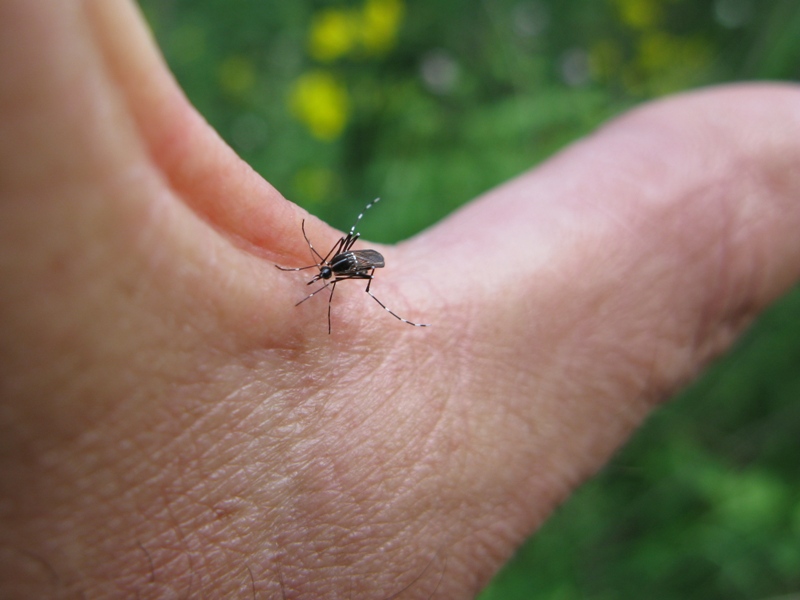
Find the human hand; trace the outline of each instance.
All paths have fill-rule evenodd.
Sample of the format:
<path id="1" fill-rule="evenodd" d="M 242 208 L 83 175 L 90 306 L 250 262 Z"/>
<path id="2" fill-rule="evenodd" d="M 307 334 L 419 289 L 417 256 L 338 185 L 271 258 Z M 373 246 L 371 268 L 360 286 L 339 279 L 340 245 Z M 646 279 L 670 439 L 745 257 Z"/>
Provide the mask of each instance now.
<path id="1" fill-rule="evenodd" d="M 356 284 L 341 285 L 333 309 L 333 335 L 327 335 L 324 300 L 293 307 L 306 290 L 302 278 L 273 268 L 308 264 L 300 222 L 323 248 L 341 235 L 289 203 L 238 159 L 188 105 L 161 61 L 134 6 L 125 2 L 43 3 L 8 0 L 0 6 L 1 201 L 0 247 L 0 597 L 93 597 L 456 598 L 472 596 L 561 500 L 602 465 L 650 410 L 729 344 L 754 315 L 797 279 L 800 259 L 800 91 L 790 86 L 742 86 L 682 96 L 636 111 L 398 247 L 377 247 L 388 261 L 372 289 L 402 316 L 434 325 L 428 329 L 411 328 L 386 315 Z"/>

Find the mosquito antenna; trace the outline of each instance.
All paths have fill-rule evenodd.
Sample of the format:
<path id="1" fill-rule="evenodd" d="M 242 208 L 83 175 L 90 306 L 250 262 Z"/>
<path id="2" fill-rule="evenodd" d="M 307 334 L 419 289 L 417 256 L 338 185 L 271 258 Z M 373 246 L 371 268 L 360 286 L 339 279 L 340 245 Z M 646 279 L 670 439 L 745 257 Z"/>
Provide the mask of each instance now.
<path id="1" fill-rule="evenodd" d="M 380 197 L 367 204 L 363 211 L 358 215 L 354 223 L 349 232 L 350 237 L 355 235 L 355 230 L 358 224 L 364 215 L 372 206 L 376 204 L 380 201 Z"/>
<path id="2" fill-rule="evenodd" d="M 320 262 L 325 262 L 325 259 L 315 250 L 306 233 L 304 227 L 305 219 L 303 219 L 301 223 L 301 227 L 304 238 L 308 245 L 312 253 L 312 259 L 314 258 L 314 254 L 318 258 Z"/>

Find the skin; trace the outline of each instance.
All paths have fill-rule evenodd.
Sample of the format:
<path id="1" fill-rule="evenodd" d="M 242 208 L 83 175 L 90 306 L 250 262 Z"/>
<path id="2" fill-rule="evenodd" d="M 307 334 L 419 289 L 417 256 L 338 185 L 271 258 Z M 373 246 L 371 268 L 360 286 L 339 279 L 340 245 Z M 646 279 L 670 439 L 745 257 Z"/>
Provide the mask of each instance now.
<path id="1" fill-rule="evenodd" d="M 325 250 L 342 235 L 290 203 L 237 158 L 190 106 L 172 79 L 134 5 L 125 1 L 41 2 L 2 0 L 0 8 L 0 592 L 2 598 L 389 598 L 471 598 L 569 492 L 600 468 L 650 411 L 691 378 L 800 275 L 800 90 L 786 85 L 749 85 L 707 90 L 648 105 L 620 118 L 536 169 L 494 190 L 397 248 L 368 244 L 387 258 L 372 290 L 397 313 L 434 326 L 414 329 L 390 317 L 353 282 L 339 285 L 329 337 L 323 299 L 296 306 L 305 277 L 273 268 L 309 264 L 301 220 L 313 241 Z"/>

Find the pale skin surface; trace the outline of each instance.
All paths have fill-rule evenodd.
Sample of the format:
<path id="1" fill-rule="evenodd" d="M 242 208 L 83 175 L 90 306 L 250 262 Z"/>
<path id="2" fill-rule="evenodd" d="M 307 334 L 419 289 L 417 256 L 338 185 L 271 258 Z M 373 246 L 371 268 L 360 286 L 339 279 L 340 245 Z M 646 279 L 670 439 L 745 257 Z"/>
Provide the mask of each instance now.
<path id="1" fill-rule="evenodd" d="M 339 285 L 329 337 L 323 298 L 293 307 L 306 290 L 302 274 L 279 272 L 272 263 L 302 267 L 309 259 L 299 222 L 324 251 L 341 235 L 290 203 L 238 159 L 190 107 L 171 78 L 133 4 L 121 0 L 73 2 L 2 1 L 0 12 L 0 598 L 377 598 L 471 598 L 519 545 L 578 484 L 602 466 L 647 414 L 732 341 L 750 319 L 796 280 L 800 266 L 800 90 L 786 86 L 754 86 L 705 91 L 655 104 L 623 117 L 538 169 L 498 188 L 400 247 L 379 247 L 388 262 L 372 288 L 398 314 L 434 325 L 422 330 L 396 321 L 365 295 L 360 281 Z"/>

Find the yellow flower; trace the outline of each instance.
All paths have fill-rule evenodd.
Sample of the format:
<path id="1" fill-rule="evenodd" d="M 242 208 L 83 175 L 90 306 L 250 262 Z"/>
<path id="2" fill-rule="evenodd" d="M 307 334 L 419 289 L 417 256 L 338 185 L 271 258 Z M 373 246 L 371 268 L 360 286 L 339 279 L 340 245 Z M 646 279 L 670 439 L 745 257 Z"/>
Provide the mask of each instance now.
<path id="1" fill-rule="evenodd" d="M 313 16 L 310 27 L 308 43 L 310 56 L 321 62 L 331 62 L 346 56 L 356 56 L 360 54 L 377 55 L 383 54 L 394 46 L 405 8 L 403 0 L 366 0 L 362 9 L 344 9 L 332 8 L 323 10 Z"/>
<path id="2" fill-rule="evenodd" d="M 360 40 L 361 19 L 358 11 L 331 8 L 318 13 L 313 17 L 310 28 L 309 41 L 309 53 L 314 59 L 324 62 L 329 62 L 353 52 Z"/>
<path id="3" fill-rule="evenodd" d="M 302 75 L 295 83 L 291 91 L 289 101 L 292 112 L 298 120 L 305 124 L 313 135 L 319 139 L 326 141 L 332 141 L 340 136 L 348 120 L 350 108 L 349 96 L 345 87 L 335 76 L 328 72 L 322 71 L 315 71 Z"/>
<path id="4" fill-rule="evenodd" d="M 363 11 L 362 42 L 366 51 L 370 54 L 383 54 L 394 46 L 404 11 L 404 5 L 402 0 L 366 0 Z"/>

